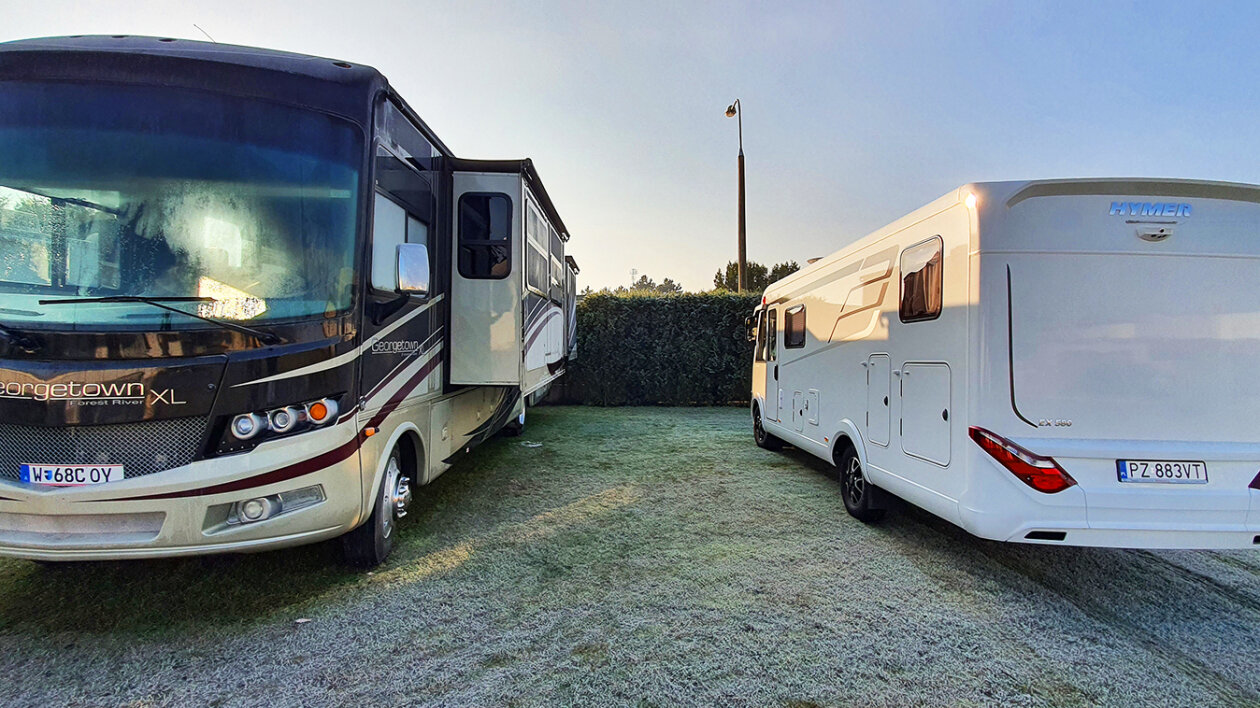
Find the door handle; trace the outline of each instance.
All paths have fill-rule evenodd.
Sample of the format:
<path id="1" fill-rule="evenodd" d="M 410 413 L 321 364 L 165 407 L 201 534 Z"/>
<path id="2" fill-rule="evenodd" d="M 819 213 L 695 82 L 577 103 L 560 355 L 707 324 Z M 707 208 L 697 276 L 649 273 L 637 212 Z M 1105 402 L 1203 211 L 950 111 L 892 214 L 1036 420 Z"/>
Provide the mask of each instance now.
<path id="1" fill-rule="evenodd" d="M 777 381 L 779 377 L 779 368 L 777 364 L 774 366 L 773 373 L 774 379 Z"/>

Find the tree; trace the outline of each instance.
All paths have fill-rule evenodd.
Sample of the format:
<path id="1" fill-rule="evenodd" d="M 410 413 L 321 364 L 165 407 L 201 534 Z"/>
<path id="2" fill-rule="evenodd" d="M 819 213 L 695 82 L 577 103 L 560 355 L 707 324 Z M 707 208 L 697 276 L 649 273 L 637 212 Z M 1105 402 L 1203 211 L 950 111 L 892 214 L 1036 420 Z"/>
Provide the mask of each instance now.
<path id="1" fill-rule="evenodd" d="M 800 265 L 795 261 L 788 261 L 774 265 L 769 274 L 767 284 L 768 285 L 784 278 L 787 276 L 800 270 Z"/>
<path id="2" fill-rule="evenodd" d="M 611 292 L 615 294 L 642 293 L 677 294 L 681 294 L 683 290 L 682 285 L 666 277 L 659 285 L 647 275 L 643 275 L 629 287 L 620 286 Z"/>
<path id="3" fill-rule="evenodd" d="M 678 283 L 667 277 L 656 288 L 657 292 L 664 294 L 681 294 L 683 291 L 683 287 Z"/>
<path id="4" fill-rule="evenodd" d="M 759 292 L 763 290 L 770 284 L 799 270 L 800 266 L 794 260 L 777 264 L 770 269 L 763 265 L 749 260 L 746 267 L 747 289 L 751 292 Z M 734 262 L 728 262 L 725 268 L 717 271 L 714 278 L 714 289 L 733 291 L 738 291 L 738 265 Z"/>

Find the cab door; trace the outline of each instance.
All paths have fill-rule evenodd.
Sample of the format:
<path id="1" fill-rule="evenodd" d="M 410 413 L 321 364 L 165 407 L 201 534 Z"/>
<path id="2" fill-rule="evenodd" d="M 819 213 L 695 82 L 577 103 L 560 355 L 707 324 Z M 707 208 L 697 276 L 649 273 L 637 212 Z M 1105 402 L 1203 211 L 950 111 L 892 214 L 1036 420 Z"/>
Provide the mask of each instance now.
<path id="1" fill-rule="evenodd" d="M 765 311 L 758 310 L 753 314 L 752 323 L 754 335 L 754 358 L 752 366 L 751 400 L 765 399 L 766 381 L 766 363 L 765 358 L 766 332 Z"/>
<path id="2" fill-rule="evenodd" d="M 777 348 L 778 333 L 776 308 L 767 308 L 766 313 L 766 353 L 765 418 L 776 422 L 780 422 L 779 412 L 780 408 L 779 371 L 777 356 Z"/>

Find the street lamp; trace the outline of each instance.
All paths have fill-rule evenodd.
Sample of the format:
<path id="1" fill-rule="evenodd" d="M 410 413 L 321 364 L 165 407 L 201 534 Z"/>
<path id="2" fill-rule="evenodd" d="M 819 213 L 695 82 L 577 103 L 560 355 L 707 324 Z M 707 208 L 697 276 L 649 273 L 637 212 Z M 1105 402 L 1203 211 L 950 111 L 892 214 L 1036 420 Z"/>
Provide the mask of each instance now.
<path id="1" fill-rule="evenodd" d="M 738 290 L 742 292 L 747 289 L 746 270 L 746 231 L 745 208 L 745 186 L 744 155 L 742 147 L 742 107 L 738 98 L 726 110 L 726 117 L 738 117 L 739 136 L 738 171 L 738 263 L 737 278 Z"/>

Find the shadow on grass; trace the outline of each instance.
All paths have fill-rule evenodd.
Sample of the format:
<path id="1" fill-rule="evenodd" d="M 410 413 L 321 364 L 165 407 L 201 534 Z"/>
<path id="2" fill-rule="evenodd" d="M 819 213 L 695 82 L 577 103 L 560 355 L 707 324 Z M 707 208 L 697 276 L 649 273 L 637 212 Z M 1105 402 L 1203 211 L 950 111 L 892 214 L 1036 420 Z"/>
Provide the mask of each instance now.
<path id="1" fill-rule="evenodd" d="M 341 564 L 339 542 L 326 543 L 258 554 L 212 556 L 182 559 L 44 564 L 14 560 L 0 561 L 0 630 L 68 631 L 149 634 L 252 621 L 303 608 L 307 603 L 337 587 L 360 582 L 361 576 Z"/>

